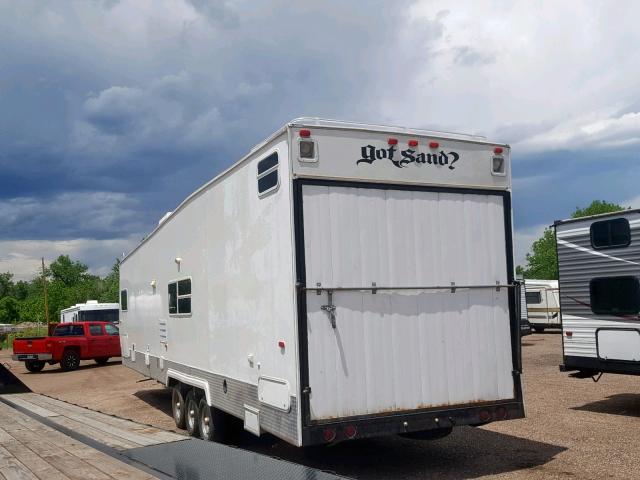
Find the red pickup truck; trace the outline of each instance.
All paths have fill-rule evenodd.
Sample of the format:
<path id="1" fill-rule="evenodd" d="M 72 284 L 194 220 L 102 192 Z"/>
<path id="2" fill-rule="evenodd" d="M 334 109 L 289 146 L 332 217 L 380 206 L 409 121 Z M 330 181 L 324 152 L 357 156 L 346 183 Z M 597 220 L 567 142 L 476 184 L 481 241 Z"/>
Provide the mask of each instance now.
<path id="1" fill-rule="evenodd" d="M 44 367 L 46 363 L 53 364 L 60 363 L 63 372 L 77 369 L 81 360 L 93 359 L 99 364 L 105 364 L 110 357 L 117 357 L 121 355 L 119 331 L 116 326 L 108 322 L 75 322 L 77 323 L 50 324 L 49 336 L 16 338 L 13 342 L 13 360 L 24 361 L 27 369 L 31 372 L 40 372 Z"/>

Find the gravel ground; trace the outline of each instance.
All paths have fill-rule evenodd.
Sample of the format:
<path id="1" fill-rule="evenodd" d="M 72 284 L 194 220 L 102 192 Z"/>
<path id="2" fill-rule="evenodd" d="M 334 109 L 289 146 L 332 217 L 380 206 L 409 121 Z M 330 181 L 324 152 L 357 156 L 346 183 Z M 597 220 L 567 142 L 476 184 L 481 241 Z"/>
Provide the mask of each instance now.
<path id="1" fill-rule="evenodd" d="M 575 379 L 557 370 L 561 359 L 561 338 L 556 332 L 526 336 L 523 344 L 525 400 L 527 419 L 494 423 L 481 428 L 460 427 L 445 439 L 429 442 L 390 437 L 352 442 L 305 452 L 266 436 L 257 441 L 245 437 L 242 447 L 360 479 L 489 478 L 572 478 L 589 479 L 614 478 L 625 479 L 640 478 L 640 444 L 637 440 L 640 429 L 640 377 L 605 374 L 597 385 L 589 379 Z M 0 357 L 31 390 L 102 411 L 168 429 L 175 429 L 169 413 L 170 395 L 162 387 L 115 362 L 102 368 L 86 361 L 78 371 L 62 373 L 57 366 L 47 367 L 42 374 L 29 374 L 20 363 L 11 362 L 4 350 Z"/>

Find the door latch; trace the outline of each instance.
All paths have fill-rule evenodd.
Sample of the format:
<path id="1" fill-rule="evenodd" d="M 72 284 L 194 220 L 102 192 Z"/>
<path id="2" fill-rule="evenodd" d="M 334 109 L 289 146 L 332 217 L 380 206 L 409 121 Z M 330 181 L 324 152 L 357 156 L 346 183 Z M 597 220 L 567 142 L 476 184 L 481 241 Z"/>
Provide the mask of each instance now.
<path id="1" fill-rule="evenodd" d="M 321 310 L 325 311 L 329 317 L 332 328 L 336 329 L 336 317 L 335 315 L 336 307 L 333 303 L 333 292 L 330 290 L 327 291 L 328 299 L 328 304 L 321 306 Z"/>

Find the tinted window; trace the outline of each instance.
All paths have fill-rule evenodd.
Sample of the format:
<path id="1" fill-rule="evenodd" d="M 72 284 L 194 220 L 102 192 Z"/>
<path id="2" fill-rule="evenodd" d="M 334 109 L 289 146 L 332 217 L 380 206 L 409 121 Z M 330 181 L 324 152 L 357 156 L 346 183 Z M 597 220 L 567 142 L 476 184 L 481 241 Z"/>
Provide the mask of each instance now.
<path id="1" fill-rule="evenodd" d="M 90 335 L 95 336 L 103 335 L 103 333 L 102 326 L 93 324 L 94 325 L 90 325 L 89 328 Z"/>
<path id="2" fill-rule="evenodd" d="M 114 323 L 119 321 L 119 310 L 115 309 L 108 309 L 104 310 L 87 310 L 79 312 L 79 317 L 81 321 L 101 321 Z"/>
<path id="3" fill-rule="evenodd" d="M 598 249 L 606 248 L 625 247 L 629 245 L 631 241 L 630 234 L 630 228 L 628 220 L 624 218 L 618 218 L 616 219 L 594 222 L 590 228 L 591 243 L 593 248 Z"/>
<path id="4" fill-rule="evenodd" d="M 128 294 L 126 289 L 120 292 L 120 306 L 122 311 L 127 311 L 128 307 Z"/>
<path id="5" fill-rule="evenodd" d="M 190 278 L 184 279 L 168 284 L 168 304 L 169 314 L 191 314 L 191 295 L 192 291 Z"/>
<path id="6" fill-rule="evenodd" d="M 109 324 L 107 325 L 105 325 L 105 330 L 108 336 L 109 335 L 119 335 L 119 329 L 113 325 Z"/>
<path id="7" fill-rule="evenodd" d="M 278 185 L 278 157 L 277 152 L 275 152 L 258 163 L 257 173 L 258 183 L 258 193 L 260 194 L 267 193 L 276 189 Z"/>
<path id="8" fill-rule="evenodd" d="M 591 280 L 590 285 L 590 302 L 593 313 L 600 315 L 636 315 L 640 310 L 640 283 L 636 277 L 626 276 L 622 277 L 616 277 L 596 278 Z"/>
<path id="9" fill-rule="evenodd" d="M 82 325 L 66 324 L 68 325 L 60 325 L 56 327 L 54 331 L 53 336 L 80 336 L 84 335 L 84 330 Z"/>
<path id="10" fill-rule="evenodd" d="M 542 303 L 541 291 L 534 291 L 532 292 L 527 292 L 525 293 L 526 301 L 527 304 L 537 304 Z"/>
<path id="11" fill-rule="evenodd" d="M 168 309 L 170 314 L 177 314 L 177 283 L 170 283 L 168 286 L 168 304 L 169 308 Z"/>
<path id="12" fill-rule="evenodd" d="M 258 164 L 258 175 L 265 173 L 268 170 L 278 165 L 278 155 L 274 151 L 274 153 L 262 160 Z"/>

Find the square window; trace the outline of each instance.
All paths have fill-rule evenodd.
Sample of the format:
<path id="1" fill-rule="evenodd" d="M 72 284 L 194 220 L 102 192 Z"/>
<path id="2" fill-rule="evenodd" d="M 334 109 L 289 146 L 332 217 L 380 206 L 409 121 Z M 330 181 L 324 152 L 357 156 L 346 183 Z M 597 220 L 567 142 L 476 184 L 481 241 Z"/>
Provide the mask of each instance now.
<path id="1" fill-rule="evenodd" d="M 640 310 L 640 283 L 636 277 L 630 276 L 621 276 L 619 277 L 607 277 L 595 278 L 590 281 L 590 298 L 591 308 L 594 314 L 601 315 L 637 315 Z"/>
<path id="2" fill-rule="evenodd" d="M 590 230 L 591 244 L 594 249 L 617 248 L 621 248 L 630 245 L 631 241 L 630 227 L 627 219 L 623 218 L 618 218 L 614 219 L 595 222 L 591 225 Z"/>

